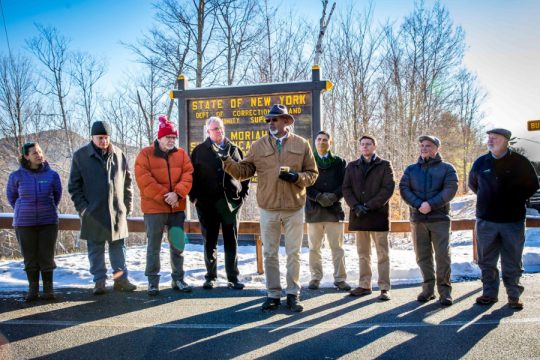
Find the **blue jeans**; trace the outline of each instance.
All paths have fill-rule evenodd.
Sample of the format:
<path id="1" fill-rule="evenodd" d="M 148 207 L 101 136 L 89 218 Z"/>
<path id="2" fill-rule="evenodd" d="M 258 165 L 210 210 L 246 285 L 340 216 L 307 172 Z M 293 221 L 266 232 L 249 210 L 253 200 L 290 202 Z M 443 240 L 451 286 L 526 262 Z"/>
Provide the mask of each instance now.
<path id="1" fill-rule="evenodd" d="M 478 257 L 478 264 L 482 272 L 483 294 L 492 297 L 497 297 L 498 295 L 500 281 L 497 263 L 500 256 L 503 282 L 506 288 L 508 297 L 519 298 L 525 289 L 520 282 L 521 275 L 523 271 L 522 255 L 525 241 L 525 222 L 521 221 L 508 223 L 498 223 L 477 219 L 476 226 Z"/>
<path id="2" fill-rule="evenodd" d="M 90 271 L 93 276 L 93 281 L 96 282 L 107 279 L 107 270 L 105 262 L 105 242 L 96 242 L 88 240 L 87 242 L 88 254 L 90 265 Z M 113 272 L 113 278 L 116 280 L 127 278 L 128 272 L 125 262 L 125 253 L 126 249 L 124 239 L 112 241 L 106 241 L 109 245 L 109 258 Z"/>

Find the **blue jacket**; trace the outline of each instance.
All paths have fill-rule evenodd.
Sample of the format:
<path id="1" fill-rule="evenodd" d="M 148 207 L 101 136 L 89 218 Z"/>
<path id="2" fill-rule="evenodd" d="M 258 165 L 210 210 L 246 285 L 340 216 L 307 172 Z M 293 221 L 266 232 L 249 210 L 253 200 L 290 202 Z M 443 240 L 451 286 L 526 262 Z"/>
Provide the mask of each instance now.
<path id="1" fill-rule="evenodd" d="M 451 164 L 444 162 L 438 153 L 435 158 L 426 161 L 422 158 L 419 158 L 418 162 L 407 167 L 404 172 L 399 185 L 401 197 L 410 206 L 410 218 L 411 222 L 425 222 L 446 221 L 450 221 L 449 212 L 450 208 L 449 204 L 456 194 L 458 187 L 458 177 L 455 169 Z M 432 211 L 427 214 L 422 214 L 417 210 L 425 200 L 430 204 Z"/>
<path id="2" fill-rule="evenodd" d="M 535 193 L 539 186 L 538 179 L 533 166 L 527 158 L 509 149 L 506 155 L 500 159 L 496 159 L 489 153 L 478 158 L 472 166 L 469 177 L 469 187 L 477 196 L 476 216 L 481 219 L 493 222 L 502 223 L 524 221 L 526 213 L 525 204 L 527 199 Z"/>
<path id="3" fill-rule="evenodd" d="M 9 202 L 14 209 L 13 226 L 34 226 L 55 224 L 58 223 L 58 218 L 57 207 L 61 199 L 62 189 L 60 178 L 57 172 L 53 171 L 46 161 L 37 171 L 33 171 L 22 166 L 17 170 L 10 174 L 7 187 L 7 197 Z"/>

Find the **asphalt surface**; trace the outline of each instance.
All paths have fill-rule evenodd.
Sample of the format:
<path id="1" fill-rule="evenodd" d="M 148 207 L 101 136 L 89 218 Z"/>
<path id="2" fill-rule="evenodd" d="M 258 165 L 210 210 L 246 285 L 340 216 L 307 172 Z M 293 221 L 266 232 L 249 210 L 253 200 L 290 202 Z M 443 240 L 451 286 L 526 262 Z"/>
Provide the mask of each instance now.
<path id="1" fill-rule="evenodd" d="M 265 313 L 259 309 L 266 294 L 259 290 L 233 290 L 222 288 L 207 290 L 197 288 L 190 294 L 177 293 L 164 284 L 159 296 L 151 298 L 142 290 L 127 294 L 110 292 L 102 296 L 93 296 L 89 289 L 61 289 L 57 291 L 58 299 L 53 302 L 38 301 L 31 304 L 24 303 L 21 293 L 0 293 L 0 349 L 0 359 L 48 358 L 53 359 L 223 359 L 227 358 L 250 359 L 257 358 L 280 359 L 372 359 L 540 359 L 540 274 L 525 275 L 524 311 L 513 311 L 507 306 L 503 288 L 498 303 L 491 306 L 476 305 L 473 300 L 481 294 L 480 281 L 454 283 L 454 306 L 442 308 L 436 300 L 425 304 L 416 302 L 419 285 L 395 287 L 388 302 L 377 301 L 377 293 L 357 299 L 335 289 L 305 290 L 301 293 L 306 310 L 298 314 L 290 313 L 284 305 L 277 311 Z"/>

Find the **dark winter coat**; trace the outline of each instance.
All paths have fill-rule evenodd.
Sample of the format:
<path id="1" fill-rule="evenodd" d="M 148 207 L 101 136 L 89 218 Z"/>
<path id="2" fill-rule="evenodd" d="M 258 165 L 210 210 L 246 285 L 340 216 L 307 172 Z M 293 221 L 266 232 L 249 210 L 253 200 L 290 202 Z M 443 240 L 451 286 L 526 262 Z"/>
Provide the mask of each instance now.
<path id="1" fill-rule="evenodd" d="M 364 166 L 362 157 L 355 161 L 349 163 L 346 169 L 343 187 L 343 195 L 350 208 L 349 227 L 350 231 L 389 231 L 389 201 L 394 191 L 395 185 L 392 166 L 390 162 L 375 155 L 369 163 Z M 357 218 L 352 208 L 358 204 L 365 204 L 369 209 L 368 213 Z"/>
<path id="2" fill-rule="evenodd" d="M 58 174 L 50 168 L 49 164 L 45 162 L 40 168 L 35 171 L 29 169 L 22 166 L 17 170 L 10 174 L 7 186 L 7 198 L 14 211 L 13 226 L 35 226 L 57 224 L 58 218 L 57 207 L 60 201 L 62 192 L 61 180 Z"/>
<path id="3" fill-rule="evenodd" d="M 128 237 L 127 216 L 131 211 L 132 201 L 132 179 L 128 167 L 127 161 L 121 150 L 111 144 L 105 157 L 100 154 L 100 150 L 91 143 L 76 151 L 73 156 L 69 181 L 68 190 L 76 209 L 81 214 L 81 225 L 80 238 L 95 242 L 114 241 Z"/>
<path id="4" fill-rule="evenodd" d="M 420 157 L 417 163 L 408 166 L 405 170 L 399 185 L 401 196 L 410 208 L 410 218 L 411 222 L 424 222 L 449 221 L 450 202 L 454 197 L 458 188 L 458 178 L 455 168 L 451 164 L 444 162 L 441 156 L 437 153 L 436 157 L 428 159 L 427 161 Z M 424 201 L 427 201 L 431 207 L 431 211 L 427 214 L 423 214 L 418 211 L 419 208 Z"/>
<path id="5" fill-rule="evenodd" d="M 535 193 L 539 186 L 537 174 L 529 160 L 525 157 L 509 149 L 507 155 L 497 160 L 489 153 L 480 157 L 474 162 L 469 175 L 469 187 L 477 196 L 476 216 L 481 219 L 498 223 L 515 222 L 524 220 L 526 212 L 525 201 Z"/>
<path id="6" fill-rule="evenodd" d="M 213 205 L 220 199 L 225 198 L 231 212 L 239 208 L 248 194 L 249 184 L 249 180 L 245 180 L 241 182 L 237 180 L 223 170 L 223 163 L 212 149 L 212 141 L 208 137 L 204 142 L 196 146 L 191 154 L 191 160 L 194 168 L 193 179 L 193 186 L 189 194 L 192 202 L 197 201 L 197 206 Z M 234 161 L 239 161 L 243 159 L 243 152 L 233 143 L 229 139 L 225 138 L 225 142 L 230 144 L 229 155 Z"/>
<path id="7" fill-rule="evenodd" d="M 340 157 L 329 153 L 328 156 L 329 162 L 324 162 L 316 155 L 315 157 L 319 174 L 315 184 L 307 188 L 307 199 L 305 209 L 305 220 L 307 223 L 326 222 L 338 222 L 344 219 L 344 212 L 342 207 L 341 198 L 343 197 L 342 186 L 345 173 L 346 161 Z M 329 207 L 322 207 L 316 200 L 317 194 L 324 193 L 333 193 L 337 196 L 337 200 Z"/>

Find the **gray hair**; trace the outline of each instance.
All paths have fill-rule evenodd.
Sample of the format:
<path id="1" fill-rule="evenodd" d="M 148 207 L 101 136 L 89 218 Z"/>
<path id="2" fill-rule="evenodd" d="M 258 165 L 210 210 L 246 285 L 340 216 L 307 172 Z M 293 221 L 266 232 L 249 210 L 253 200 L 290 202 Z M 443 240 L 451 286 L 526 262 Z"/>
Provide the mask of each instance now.
<path id="1" fill-rule="evenodd" d="M 203 139 L 206 139 L 208 136 L 207 131 L 211 123 L 217 122 L 220 123 L 224 130 L 225 127 L 221 118 L 216 116 L 211 116 L 213 117 L 208 118 L 203 128 Z"/>

